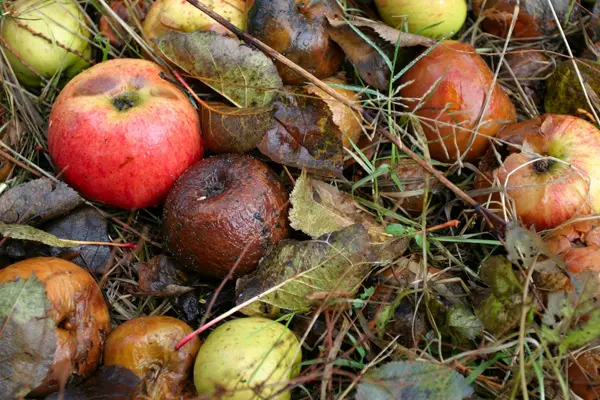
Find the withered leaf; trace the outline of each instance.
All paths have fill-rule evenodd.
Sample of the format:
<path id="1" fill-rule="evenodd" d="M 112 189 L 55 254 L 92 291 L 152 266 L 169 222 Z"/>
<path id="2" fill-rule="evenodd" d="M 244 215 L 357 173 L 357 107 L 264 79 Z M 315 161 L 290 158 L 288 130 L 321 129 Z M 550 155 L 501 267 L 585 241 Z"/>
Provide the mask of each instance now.
<path id="1" fill-rule="evenodd" d="M 298 168 L 305 168 L 310 171 L 324 175 L 340 176 L 343 169 L 343 154 L 342 133 L 333 120 L 331 111 L 327 105 L 322 99 L 314 97 L 307 97 L 305 92 L 300 88 L 292 89 L 290 88 L 277 99 L 274 105 L 275 110 L 272 125 L 258 146 L 259 150 L 274 161 L 281 164 Z"/>
<path id="2" fill-rule="evenodd" d="M 193 290 L 194 286 L 198 284 L 173 258 L 165 255 L 159 255 L 151 259 L 147 262 L 141 262 L 136 265 L 139 279 L 139 287 L 143 294 L 155 296 L 168 297 L 180 296 Z"/>
<path id="3" fill-rule="evenodd" d="M 328 294 L 334 293 L 344 293 L 352 298 L 358 290 L 362 281 L 372 266 L 369 257 L 369 237 L 366 229 L 359 223 L 323 236 L 316 240 L 303 241 L 285 240 L 269 251 L 260 262 L 256 271 L 239 279 L 236 284 L 237 303 L 241 304 L 268 290 L 281 284 L 279 288 L 263 296 L 242 310 L 246 315 L 275 317 L 283 309 L 298 312 L 308 311 L 313 305 L 327 300 Z M 332 300 L 339 296 L 331 295 Z"/>
<path id="4" fill-rule="evenodd" d="M 131 399 L 141 381 L 132 371 L 124 367 L 116 365 L 103 366 L 95 372 L 92 376 L 76 386 L 68 386 L 60 398 L 60 393 L 56 393 L 46 398 L 46 400 L 87 400 L 91 399 L 98 400 L 126 400 Z"/>
<path id="5" fill-rule="evenodd" d="M 0 222 L 0 235 L 6 238 L 31 241 L 41 243 L 50 246 L 60 248 L 74 247 L 82 244 L 77 240 L 61 239 L 52 234 L 30 226 L 15 224 L 7 224 Z"/>
<path id="6" fill-rule="evenodd" d="M 241 153 L 249 151 L 255 147 L 263 138 L 270 127 L 273 110 L 272 106 L 248 108 L 241 108 L 231 107 L 219 102 L 209 102 L 201 106 L 202 135 L 207 148 L 216 153 Z"/>
<path id="7" fill-rule="evenodd" d="M 358 17 L 348 20 L 328 19 L 329 24 L 328 31 L 329 36 L 341 47 L 348 58 L 356 68 L 359 74 L 364 81 L 375 88 L 381 90 L 388 90 L 391 73 L 391 67 L 384 56 L 390 61 L 393 57 L 396 44 L 401 48 L 420 46 L 430 46 L 435 44 L 434 40 L 422 36 L 399 31 L 382 23 Z M 357 33 L 355 29 L 359 30 L 369 41 Z"/>
<path id="8" fill-rule="evenodd" d="M 36 222 L 45 221 L 67 213 L 83 203 L 84 199 L 74 190 L 64 183 L 60 182 L 55 185 L 52 181 L 46 178 L 41 178 L 29 182 L 23 183 L 12 188 L 5 193 L 0 198 L 0 221 L 8 224 L 19 223 L 25 224 L 31 222 Z"/>
<path id="9" fill-rule="evenodd" d="M 281 79 L 273 62 L 263 53 L 247 46 L 235 38 L 220 35 L 211 31 L 198 31 L 187 33 L 171 30 L 166 34 L 156 39 L 157 46 L 168 59 L 190 75 L 202 81 L 236 105 L 243 108 L 260 107 L 269 105 L 283 86 Z"/>
<path id="10" fill-rule="evenodd" d="M 43 382 L 52 364 L 57 345 L 55 333 L 55 325 L 51 313 L 51 304 L 47 297 L 44 284 L 33 275 L 28 279 L 17 278 L 16 281 L 0 283 L 0 350 L 0 392 L 4 398 L 21 398 Z"/>

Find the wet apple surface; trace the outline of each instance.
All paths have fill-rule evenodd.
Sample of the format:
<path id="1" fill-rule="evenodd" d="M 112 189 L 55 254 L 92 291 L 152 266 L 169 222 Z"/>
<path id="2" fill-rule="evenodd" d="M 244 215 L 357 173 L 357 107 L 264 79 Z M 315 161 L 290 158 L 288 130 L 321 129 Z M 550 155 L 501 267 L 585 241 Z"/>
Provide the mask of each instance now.
<path id="1" fill-rule="evenodd" d="M 47 295 L 52 307 L 52 315 L 56 325 L 57 348 L 52 366 L 44 382 L 30 393 L 31 396 L 42 396 L 58 390 L 60 382 L 64 379 L 65 371 L 67 377 L 71 374 L 86 377 L 92 373 L 100 363 L 105 340 L 111 328 L 108 310 L 100 288 L 92 276 L 80 267 L 70 262 L 58 258 L 40 257 L 18 262 L 0 270 L 0 282 L 8 282 L 18 277 L 28 279 L 33 273 L 45 286 Z"/>
<path id="2" fill-rule="evenodd" d="M 288 236 L 288 193 L 273 172 L 263 163 L 247 155 L 228 154 L 207 158 L 194 165 L 177 181 L 166 202 L 163 219 L 163 228 L 168 249 L 184 264 L 203 274 L 216 277 L 224 277 L 237 264 L 235 275 L 242 275 L 254 268 L 269 246 Z"/>
<path id="3" fill-rule="evenodd" d="M 176 179 L 191 165 L 202 157 L 203 150 L 198 113 L 185 96 L 176 86 L 161 78 L 162 69 L 158 65 L 145 60 L 131 59 L 118 59 L 101 63 L 80 74 L 67 85 L 55 101 L 49 118 L 48 135 L 49 152 L 56 169 L 68 183 L 89 199 L 122 208 L 137 209 L 161 204 Z"/>

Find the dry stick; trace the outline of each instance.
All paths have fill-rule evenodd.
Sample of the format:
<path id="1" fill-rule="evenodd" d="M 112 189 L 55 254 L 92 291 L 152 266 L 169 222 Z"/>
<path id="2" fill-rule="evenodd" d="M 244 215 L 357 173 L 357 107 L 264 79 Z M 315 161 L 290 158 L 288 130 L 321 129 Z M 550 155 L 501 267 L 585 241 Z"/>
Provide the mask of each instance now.
<path id="1" fill-rule="evenodd" d="M 356 111 L 362 113 L 362 108 L 356 104 L 341 96 L 329 86 L 306 70 L 290 60 L 264 43 L 245 32 L 241 30 L 230 22 L 198 0 L 186 0 L 191 4 L 234 33 L 246 43 L 260 50 L 272 58 L 299 74 L 338 101 Z M 485 208 L 446 178 L 443 173 L 437 170 L 403 144 L 401 140 L 383 128 L 378 128 L 379 132 L 389 139 L 402 151 L 415 161 L 419 166 L 432 175 L 464 201 L 468 204 L 486 220 L 490 226 L 494 227 L 492 220 L 504 228 L 507 223 L 500 217 Z M 370 123 L 375 119 L 369 116 L 365 120 Z"/>

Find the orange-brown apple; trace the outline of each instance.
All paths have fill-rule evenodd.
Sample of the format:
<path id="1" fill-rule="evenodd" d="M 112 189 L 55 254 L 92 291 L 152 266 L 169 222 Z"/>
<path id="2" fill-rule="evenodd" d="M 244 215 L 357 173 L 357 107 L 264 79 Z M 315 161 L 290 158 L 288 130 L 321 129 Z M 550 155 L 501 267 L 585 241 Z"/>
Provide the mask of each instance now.
<path id="1" fill-rule="evenodd" d="M 137 209 L 161 204 L 176 179 L 191 165 L 202 157 L 203 150 L 198 113 L 181 90 L 159 76 L 163 70 L 157 64 L 139 59 L 118 59 L 100 63 L 80 74 L 68 84 L 60 94 L 53 105 L 49 120 L 48 135 L 49 151 L 55 167 L 67 182 L 89 199 L 125 209 Z"/>
<path id="2" fill-rule="evenodd" d="M 491 97 L 483 115 L 481 114 L 493 81 L 493 73 L 482 58 L 477 54 L 472 46 L 456 41 L 444 41 L 421 59 L 401 77 L 402 90 L 401 94 L 410 110 L 416 114 L 422 122 L 423 130 L 427 138 L 429 150 L 432 157 L 441 161 L 455 161 L 460 158 L 466 161 L 471 161 L 483 155 L 490 144 L 489 137 L 494 137 L 503 126 L 516 120 L 515 107 L 497 82 L 491 91 Z M 481 125 L 474 131 L 481 116 Z"/>

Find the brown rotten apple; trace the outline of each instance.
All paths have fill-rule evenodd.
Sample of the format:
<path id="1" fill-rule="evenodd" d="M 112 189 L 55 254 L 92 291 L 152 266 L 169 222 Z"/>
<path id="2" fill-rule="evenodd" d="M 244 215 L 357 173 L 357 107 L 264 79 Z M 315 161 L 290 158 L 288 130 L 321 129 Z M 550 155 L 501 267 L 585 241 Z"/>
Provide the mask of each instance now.
<path id="1" fill-rule="evenodd" d="M 9 282 L 18 277 L 28 279 L 33 274 L 44 284 L 49 301 L 52 307 L 52 316 L 56 325 L 55 331 L 57 346 L 52 365 L 43 383 L 28 395 L 32 396 L 42 396 L 58 390 L 60 380 L 72 373 L 84 377 L 89 375 L 95 370 L 101 359 L 105 338 L 110 330 L 110 321 L 107 307 L 99 287 L 93 277 L 77 265 L 61 259 L 41 257 L 18 262 L 0 270 L 0 282 Z"/>
<path id="2" fill-rule="evenodd" d="M 419 99 L 425 97 L 423 103 L 416 101 L 409 102 L 410 108 L 419 118 L 428 141 L 429 150 L 433 158 L 444 161 L 455 161 L 460 158 L 467 161 L 471 161 L 484 154 L 489 145 L 489 136 L 495 136 L 501 127 L 516 120 L 515 108 L 498 83 L 491 92 L 491 99 L 481 119 L 481 123 L 475 135 L 475 130 L 492 84 L 493 73 L 471 45 L 455 41 L 444 41 L 420 60 L 402 76 L 401 84 L 406 85 L 401 91 L 401 96 L 405 99 Z"/>
<path id="3" fill-rule="evenodd" d="M 104 354 L 104 365 L 118 365 L 128 368 L 143 380 L 135 393 L 134 399 L 174 400 L 181 399 L 181 395 L 189 378 L 193 363 L 200 347 L 200 340 L 195 337 L 177 351 L 175 347 L 180 340 L 193 331 L 187 324 L 177 319 L 166 316 L 151 316 L 132 319 L 117 327 L 107 338 Z"/>
<path id="4" fill-rule="evenodd" d="M 223 277 L 238 263 L 235 274 L 239 276 L 248 272 L 256 266 L 268 247 L 287 237 L 288 231 L 287 215 L 288 209 L 288 194 L 274 173 L 263 163 L 247 155 L 227 154 L 205 159 L 195 164 L 179 178 L 166 200 L 164 214 L 164 232 L 168 249 L 184 264 L 208 276 Z"/>
<path id="5" fill-rule="evenodd" d="M 248 32 L 308 71 L 319 78 L 326 78 L 334 74 L 339 68 L 344 59 L 344 55 L 340 47 L 328 37 L 326 17 L 333 17 L 342 13 L 335 1 L 331 0 L 300 2 L 295 0 L 248 0 Z M 302 84 L 305 80 L 301 76 L 287 67 L 278 63 L 277 67 L 284 84 Z"/>
<path id="6" fill-rule="evenodd" d="M 501 142 L 512 144 L 504 148 L 498 145 L 498 152 L 506 156 L 502 166 L 496 165 L 494 153 L 491 148 L 480 165 L 480 170 L 486 174 L 488 185 L 492 183 L 505 189 L 514 203 L 516 214 L 526 226 L 534 225 L 537 230 L 551 229 L 575 216 L 600 212 L 600 158 L 596 153 L 596 149 L 600 149 L 600 131 L 587 121 L 572 116 L 564 115 L 545 114 L 537 118 L 508 126 L 497 136 Z"/>
<path id="7" fill-rule="evenodd" d="M 56 168 L 67 182 L 89 199 L 128 209 L 137 209 L 161 204 L 175 180 L 191 165 L 202 157 L 203 150 L 198 113 L 185 96 L 176 86 L 161 78 L 162 69 L 154 63 L 139 59 L 117 59 L 100 63 L 80 74 L 66 86 L 55 101 L 49 118 L 48 137 L 50 155 Z"/>

